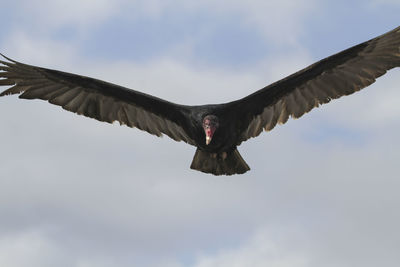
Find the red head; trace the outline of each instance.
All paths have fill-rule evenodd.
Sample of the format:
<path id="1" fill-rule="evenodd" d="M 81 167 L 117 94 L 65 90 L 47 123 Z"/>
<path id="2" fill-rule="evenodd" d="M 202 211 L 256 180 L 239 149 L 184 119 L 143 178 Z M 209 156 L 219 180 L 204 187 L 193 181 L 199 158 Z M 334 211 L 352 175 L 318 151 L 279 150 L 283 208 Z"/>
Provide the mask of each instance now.
<path id="1" fill-rule="evenodd" d="M 211 141 L 214 134 L 219 125 L 218 118 L 214 115 L 208 115 L 204 117 L 202 126 L 205 132 L 206 138 L 206 145 L 208 145 Z"/>

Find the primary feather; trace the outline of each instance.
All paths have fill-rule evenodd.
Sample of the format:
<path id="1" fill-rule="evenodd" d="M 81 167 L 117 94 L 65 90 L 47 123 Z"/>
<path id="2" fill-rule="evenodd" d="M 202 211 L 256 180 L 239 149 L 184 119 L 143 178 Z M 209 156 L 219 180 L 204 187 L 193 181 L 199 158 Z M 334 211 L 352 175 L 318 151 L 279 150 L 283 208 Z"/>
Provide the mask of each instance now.
<path id="1" fill-rule="evenodd" d="M 65 109 L 72 112 L 102 121 L 111 123 L 115 121 L 130 127 L 136 127 L 158 136 L 165 134 L 177 141 L 184 141 L 193 145 L 193 140 L 187 135 L 183 127 L 185 127 L 185 118 L 183 113 L 187 110 L 185 106 L 174 104 L 149 95 L 96 79 L 49 69 L 23 64 L 5 57 L 10 62 L 0 61 L 4 66 L 1 67 L 0 77 L 6 79 L 0 80 L 0 85 L 14 85 L 12 87 L 0 94 L 0 96 L 12 94 L 22 94 L 18 97 L 25 99 L 39 99 L 46 100 L 50 103 L 60 106 Z"/>

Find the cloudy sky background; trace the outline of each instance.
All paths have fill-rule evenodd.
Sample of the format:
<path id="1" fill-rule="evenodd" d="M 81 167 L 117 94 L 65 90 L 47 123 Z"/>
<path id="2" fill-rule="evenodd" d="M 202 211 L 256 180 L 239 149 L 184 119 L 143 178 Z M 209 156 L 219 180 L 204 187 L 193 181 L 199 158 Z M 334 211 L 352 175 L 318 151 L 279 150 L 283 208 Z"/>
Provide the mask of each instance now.
<path id="1" fill-rule="evenodd" d="M 354 95 L 337 100 L 243 144 L 239 150 L 252 169 L 245 176 L 217 177 L 189 170 L 195 148 L 166 138 L 158 138 L 135 129 L 102 123 L 70 113 L 41 101 L 23 101 L 15 97 L 0 98 L 0 267 L 95 267 L 127 266 L 184 267 L 267 266 L 275 267 L 330 266 L 398 266 L 400 243 L 399 145 L 400 125 L 400 71 L 396 68 L 368 88 Z M 123 85 L 179 103 L 194 104 L 227 102 L 244 96 L 313 62 L 399 26 L 400 0 L 351 1 L 242 1 L 108 0 L 19 1 L 2 1 L 1 18 L 0 52 L 23 62 L 83 74 Z"/>

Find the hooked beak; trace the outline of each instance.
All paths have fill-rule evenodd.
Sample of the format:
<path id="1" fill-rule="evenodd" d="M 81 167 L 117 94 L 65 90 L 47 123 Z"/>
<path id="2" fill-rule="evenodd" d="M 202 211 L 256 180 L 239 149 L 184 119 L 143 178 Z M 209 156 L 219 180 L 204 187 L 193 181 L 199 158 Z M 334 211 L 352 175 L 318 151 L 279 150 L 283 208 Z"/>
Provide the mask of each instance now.
<path id="1" fill-rule="evenodd" d="M 212 139 L 213 135 L 215 131 L 215 128 L 213 127 L 208 127 L 205 129 L 206 141 L 206 145 L 209 145 Z"/>
<path id="2" fill-rule="evenodd" d="M 208 136 L 206 136 L 206 145 L 207 145 L 211 142 L 212 138 Z"/>

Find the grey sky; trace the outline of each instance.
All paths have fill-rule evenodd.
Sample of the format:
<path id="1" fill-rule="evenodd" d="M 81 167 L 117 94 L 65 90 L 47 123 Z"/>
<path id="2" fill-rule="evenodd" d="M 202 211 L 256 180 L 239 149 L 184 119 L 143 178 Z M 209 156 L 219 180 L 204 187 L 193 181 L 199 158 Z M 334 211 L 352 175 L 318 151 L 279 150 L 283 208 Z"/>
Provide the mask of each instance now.
<path id="1" fill-rule="evenodd" d="M 398 266 L 400 242 L 399 181 L 398 175 L 400 120 L 400 72 L 397 68 L 360 93 L 337 100 L 241 145 L 239 150 L 252 169 L 245 176 L 216 177 L 189 170 L 195 148 L 166 138 L 157 138 L 135 129 L 102 123 L 70 113 L 41 101 L 24 101 L 12 96 L 0 99 L 1 144 L 0 161 L 0 266 L 16 267 L 167 266 L 176 267 L 277 266 Z M 1 11 L 3 33 L 0 37 L 0 52 L 23 62 L 92 76 L 140 90 L 179 103 L 196 104 L 226 102 L 244 96 L 317 60 L 397 27 L 400 5 L 398 1 L 303 1 L 200 1 L 107 1 L 26 1 L 6 2 Z"/>

